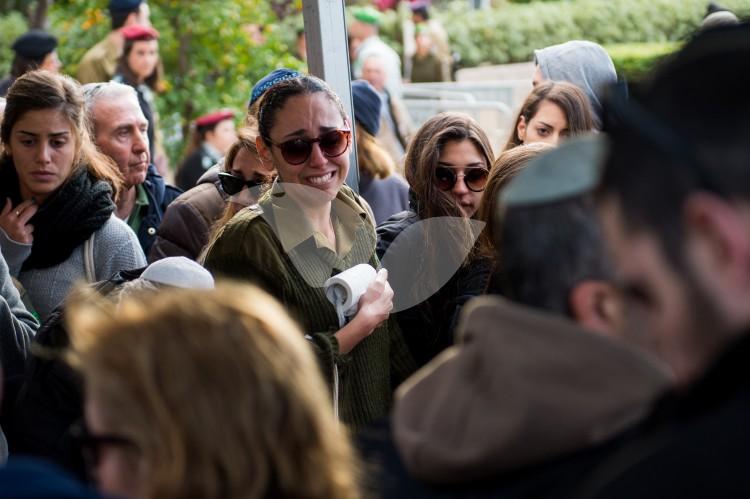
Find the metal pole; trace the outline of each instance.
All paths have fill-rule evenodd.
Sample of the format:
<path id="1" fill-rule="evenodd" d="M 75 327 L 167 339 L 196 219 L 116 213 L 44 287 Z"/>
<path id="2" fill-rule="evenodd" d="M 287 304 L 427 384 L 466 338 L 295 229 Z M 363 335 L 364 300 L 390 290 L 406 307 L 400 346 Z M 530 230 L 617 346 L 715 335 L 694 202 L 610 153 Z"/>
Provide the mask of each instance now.
<path id="1" fill-rule="evenodd" d="M 345 110 L 351 118 L 353 130 L 352 135 L 354 139 L 354 116 L 351 91 L 351 75 L 344 4 L 343 0 L 303 0 L 303 15 L 307 48 L 307 62 L 310 73 L 326 81 L 341 99 Z M 354 140 L 350 159 L 350 168 L 347 178 L 347 184 L 354 190 L 358 192 L 359 177 L 356 150 L 356 140 Z"/>

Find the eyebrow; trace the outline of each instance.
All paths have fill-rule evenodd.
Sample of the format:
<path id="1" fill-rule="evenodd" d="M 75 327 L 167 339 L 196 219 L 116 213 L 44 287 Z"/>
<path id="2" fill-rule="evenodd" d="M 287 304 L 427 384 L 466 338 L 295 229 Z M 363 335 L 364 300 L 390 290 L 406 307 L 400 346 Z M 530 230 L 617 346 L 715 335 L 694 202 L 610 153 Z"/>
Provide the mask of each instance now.
<path id="1" fill-rule="evenodd" d="M 477 162 L 469 163 L 465 165 L 455 165 L 450 163 L 439 161 L 437 165 L 450 168 L 455 168 L 463 166 L 463 167 L 468 168 L 485 168 L 486 166 L 484 162 Z"/>
<path id="2" fill-rule="evenodd" d="M 48 136 L 53 137 L 55 137 L 67 135 L 71 132 L 67 131 L 62 131 L 60 132 L 55 132 L 48 134 Z M 36 137 L 40 135 L 36 133 L 22 130 L 19 130 L 18 133 L 19 133 Z"/>
<path id="3" fill-rule="evenodd" d="M 554 128 L 554 126 L 549 124 L 545 122 L 540 120 L 539 123 L 540 123 L 545 126 L 550 128 Z"/>
<path id="4" fill-rule="evenodd" d="M 283 138 L 297 137 L 305 135 L 306 131 L 305 129 L 300 129 L 286 134 Z M 338 130 L 344 126 L 342 123 L 341 127 L 333 126 L 327 126 L 329 127 L 322 126 L 318 128 L 321 133 L 325 133 L 334 130 Z"/>

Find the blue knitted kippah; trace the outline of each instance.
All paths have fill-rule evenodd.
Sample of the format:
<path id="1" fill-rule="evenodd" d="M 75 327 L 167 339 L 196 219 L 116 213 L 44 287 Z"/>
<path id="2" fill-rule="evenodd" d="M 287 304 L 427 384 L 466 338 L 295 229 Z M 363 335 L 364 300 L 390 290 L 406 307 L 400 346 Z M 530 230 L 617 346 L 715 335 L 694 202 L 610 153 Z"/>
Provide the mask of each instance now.
<path id="1" fill-rule="evenodd" d="M 301 76 L 299 72 L 286 68 L 281 68 L 273 71 L 265 76 L 257 82 L 252 91 L 248 107 L 252 105 L 259 98 L 270 88 L 280 82 Z"/>

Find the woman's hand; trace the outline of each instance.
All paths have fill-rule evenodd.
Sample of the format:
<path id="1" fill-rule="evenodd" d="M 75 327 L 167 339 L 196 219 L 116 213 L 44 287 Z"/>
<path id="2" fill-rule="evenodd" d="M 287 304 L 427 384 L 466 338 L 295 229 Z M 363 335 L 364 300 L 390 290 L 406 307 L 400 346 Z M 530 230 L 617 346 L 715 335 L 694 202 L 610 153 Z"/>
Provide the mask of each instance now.
<path id="1" fill-rule="evenodd" d="M 339 351 L 343 354 L 350 352 L 356 345 L 368 336 L 384 321 L 388 318 L 393 307 L 393 299 L 394 293 L 387 280 L 388 274 L 386 269 L 380 269 L 375 279 L 369 286 L 360 299 L 358 306 L 358 311 L 349 323 L 337 332 L 336 336 L 339 342 Z"/>
<path id="2" fill-rule="evenodd" d="M 0 213 L 0 228 L 2 228 L 11 240 L 19 243 L 28 244 L 33 244 L 33 234 L 34 226 L 27 223 L 38 210 L 38 206 L 33 199 L 24 201 L 13 209 L 11 199 L 6 199 L 5 205 Z"/>

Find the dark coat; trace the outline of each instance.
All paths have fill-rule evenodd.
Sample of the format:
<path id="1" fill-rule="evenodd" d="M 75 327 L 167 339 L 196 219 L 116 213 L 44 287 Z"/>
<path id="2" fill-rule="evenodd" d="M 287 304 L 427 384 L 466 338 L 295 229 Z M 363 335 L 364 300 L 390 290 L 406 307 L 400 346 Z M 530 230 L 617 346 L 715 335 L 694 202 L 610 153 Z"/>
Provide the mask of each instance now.
<path id="1" fill-rule="evenodd" d="M 156 237 L 157 230 L 160 225 L 167 207 L 183 192 L 179 189 L 165 183 L 164 179 L 158 174 L 154 165 L 150 164 L 148 168 L 146 179 L 143 185 L 148 196 L 149 202 L 147 214 L 143 218 L 137 235 L 145 255 L 149 255 L 151 247 Z"/>
<path id="2" fill-rule="evenodd" d="M 409 208 L 408 184 L 402 178 L 392 175 L 384 179 L 377 179 L 366 172 L 360 172 L 359 189 L 359 193 L 368 203 L 372 209 L 376 224 L 380 224 L 392 216 Z"/>
<path id="3" fill-rule="evenodd" d="M 218 183 L 218 166 L 206 172 L 198 181 L 198 185 L 182 194 L 171 204 L 165 213 L 148 257 L 150 263 L 163 258 L 173 256 L 184 256 L 191 259 L 196 260 L 207 243 L 212 225 L 222 214 L 227 204 Z"/>
<path id="4" fill-rule="evenodd" d="M 404 335 L 412 355 L 420 367 L 454 342 L 454 332 L 461 309 L 471 298 L 484 294 L 487 288 L 492 270 L 491 262 L 484 260 L 478 260 L 471 264 L 460 268 L 442 287 L 425 301 L 408 309 L 397 312 L 395 316 Z M 391 217 L 377 227 L 377 255 L 381 261 L 396 237 L 413 224 L 419 221 L 418 215 L 413 210 L 407 210 Z M 414 255 L 403 255 L 405 259 Z M 395 293 L 400 291 L 394 288 Z"/>
<path id="5" fill-rule="evenodd" d="M 204 174 L 222 158 L 215 157 L 206 147 L 202 145 L 187 156 L 178 169 L 175 180 L 178 187 L 186 191 L 196 186 Z"/>
<path id="6" fill-rule="evenodd" d="M 687 498 L 750 497 L 750 477 L 747 458 L 750 445 L 750 334 L 746 334 L 723 353 L 697 382 L 684 393 L 666 396 L 640 428 L 638 434 L 619 450 L 602 463 L 581 490 L 580 497 L 613 498 L 657 498 L 672 497 Z"/>
<path id="7" fill-rule="evenodd" d="M 53 311 L 38 331 L 33 341 L 32 354 L 27 363 L 26 378 L 17 398 L 10 418 L 11 424 L 5 429 L 11 454 L 38 456 L 54 462 L 79 478 L 86 479 L 85 470 L 80 448 L 69 432 L 70 426 L 83 417 L 83 395 L 81 379 L 64 361 L 53 355 L 39 355 L 39 352 L 60 352 L 69 345 L 68 333 L 65 328 L 63 306 Z M 140 276 L 144 268 L 119 272 L 109 279 L 93 285 L 101 294 L 106 295 L 122 284 Z"/>

